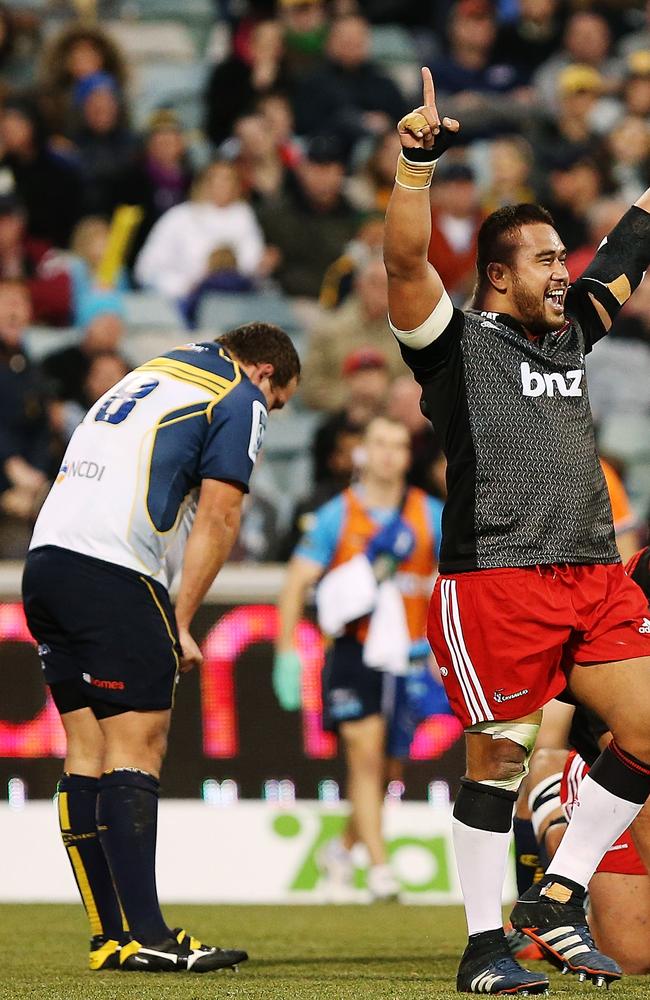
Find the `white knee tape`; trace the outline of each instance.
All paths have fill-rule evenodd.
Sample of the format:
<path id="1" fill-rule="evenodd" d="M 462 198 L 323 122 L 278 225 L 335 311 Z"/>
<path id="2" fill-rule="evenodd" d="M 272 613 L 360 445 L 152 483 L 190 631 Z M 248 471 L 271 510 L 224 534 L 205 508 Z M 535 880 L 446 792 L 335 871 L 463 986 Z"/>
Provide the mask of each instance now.
<path id="1" fill-rule="evenodd" d="M 516 792 L 528 773 L 530 760 L 533 752 L 540 725 L 539 723 L 487 722 L 483 722 L 468 728 L 465 732 L 489 735 L 493 739 L 508 739 L 524 748 L 526 752 L 520 773 L 510 778 L 505 779 L 485 780 L 479 783 L 486 784 Z"/>

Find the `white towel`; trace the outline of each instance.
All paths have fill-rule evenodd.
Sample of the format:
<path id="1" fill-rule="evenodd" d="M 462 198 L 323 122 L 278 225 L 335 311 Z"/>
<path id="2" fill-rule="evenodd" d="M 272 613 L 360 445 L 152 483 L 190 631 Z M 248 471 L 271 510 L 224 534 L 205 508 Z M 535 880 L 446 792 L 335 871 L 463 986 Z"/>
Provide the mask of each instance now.
<path id="1" fill-rule="evenodd" d="M 363 661 L 369 667 L 396 675 L 402 675 L 408 673 L 411 641 L 403 599 L 397 586 L 392 580 L 386 580 L 379 585 L 376 605 L 370 619 L 368 634 L 364 646 Z"/>
<path id="2" fill-rule="evenodd" d="M 404 674 L 408 671 L 409 653 L 411 642 L 403 600 L 397 585 L 391 580 L 387 580 L 378 585 L 368 558 L 361 554 L 342 564 L 324 575 L 316 590 L 316 605 L 319 626 L 326 635 L 336 637 L 342 634 L 346 624 L 370 614 L 368 635 L 364 647 L 363 659 L 365 664 L 374 669 L 395 674 Z"/>
<path id="3" fill-rule="evenodd" d="M 323 576 L 316 590 L 316 602 L 318 622 L 321 629 L 328 636 L 336 637 L 342 633 L 346 624 L 371 613 L 375 607 L 378 595 L 378 585 L 370 564 L 365 555 L 360 554 L 335 568 Z"/>

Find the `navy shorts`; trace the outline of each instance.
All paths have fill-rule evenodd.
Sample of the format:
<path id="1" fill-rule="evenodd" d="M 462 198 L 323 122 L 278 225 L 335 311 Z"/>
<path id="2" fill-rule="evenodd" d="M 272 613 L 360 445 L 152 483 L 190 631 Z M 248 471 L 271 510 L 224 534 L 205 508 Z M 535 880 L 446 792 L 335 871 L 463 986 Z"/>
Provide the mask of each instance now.
<path id="1" fill-rule="evenodd" d="M 126 568 L 55 546 L 44 546 L 28 552 L 23 578 L 23 600 L 28 627 L 38 644 L 46 682 L 51 688 L 57 706 L 62 713 L 86 706 L 95 708 L 96 703 L 115 707 L 117 711 L 133 710 L 148 711 L 168 709 L 172 704 L 180 652 L 174 613 L 166 588 L 151 578 Z M 116 714 L 108 710 L 97 715 Z"/>
<path id="2" fill-rule="evenodd" d="M 335 640 L 328 653 L 322 676 L 323 682 L 323 724 L 326 731 L 336 732 L 343 722 L 356 721 L 375 714 L 383 714 L 387 721 L 387 755 L 396 758 L 407 757 L 417 725 L 424 719 L 408 696 L 405 677 L 391 675 L 366 666 L 362 660 L 363 646 L 355 638 L 344 636 Z"/>

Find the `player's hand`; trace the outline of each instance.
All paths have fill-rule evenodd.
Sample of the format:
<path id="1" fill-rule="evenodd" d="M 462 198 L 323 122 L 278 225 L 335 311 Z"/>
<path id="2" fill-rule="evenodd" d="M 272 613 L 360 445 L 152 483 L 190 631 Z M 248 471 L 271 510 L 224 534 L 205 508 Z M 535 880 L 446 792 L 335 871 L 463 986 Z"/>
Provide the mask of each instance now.
<path id="1" fill-rule="evenodd" d="M 297 650 L 277 651 L 274 660 L 272 677 L 273 689 L 280 705 L 285 711 L 295 711 L 299 709 L 301 704 L 301 682 L 302 664 Z"/>
<path id="2" fill-rule="evenodd" d="M 179 628 L 179 637 L 182 653 L 179 666 L 181 673 L 186 673 L 196 667 L 200 667 L 203 661 L 203 656 L 199 647 L 187 629 L 183 628 Z"/>
<path id="3" fill-rule="evenodd" d="M 431 73 L 427 67 L 422 67 L 423 91 L 423 102 L 421 106 L 415 109 L 400 120 L 397 127 L 401 143 L 404 148 L 421 148 L 429 150 L 436 147 L 436 136 L 442 136 L 438 143 L 441 153 L 446 149 L 449 143 L 450 134 L 456 134 L 460 128 L 459 121 L 447 117 L 440 119 L 435 100 L 435 90 Z"/>

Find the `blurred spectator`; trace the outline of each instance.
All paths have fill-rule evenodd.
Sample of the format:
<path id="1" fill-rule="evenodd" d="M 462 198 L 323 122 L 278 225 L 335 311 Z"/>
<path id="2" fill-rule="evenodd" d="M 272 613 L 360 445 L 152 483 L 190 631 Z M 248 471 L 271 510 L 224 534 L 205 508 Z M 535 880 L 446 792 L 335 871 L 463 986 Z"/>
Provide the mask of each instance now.
<path id="1" fill-rule="evenodd" d="M 635 30 L 623 37 L 619 43 L 618 50 L 619 54 L 625 57 L 636 51 L 641 50 L 650 51 L 650 2 L 647 0 L 644 6 L 645 12 L 645 27 L 641 30 Z"/>
<path id="2" fill-rule="evenodd" d="M 33 53 L 29 51 L 29 45 L 25 45 L 26 39 L 23 33 L 19 31 L 20 21 L 30 20 L 30 18 L 21 18 L 19 13 L 12 9 L 5 3 L 0 3 L 0 96 L 31 81 L 33 73 L 31 66 Z"/>
<path id="3" fill-rule="evenodd" d="M 286 172 L 286 166 L 272 131 L 268 129 L 265 117 L 260 112 L 240 117 L 234 124 L 234 137 L 237 149 L 236 164 L 243 193 L 255 204 L 279 195 L 284 187 Z"/>
<path id="4" fill-rule="evenodd" d="M 263 20 L 253 26 L 243 54 L 234 53 L 214 68 L 209 78 L 205 97 L 206 109 L 205 132 L 216 147 L 231 135 L 236 120 L 254 109 L 256 100 L 259 96 L 288 85 L 287 75 L 283 63 L 283 45 L 281 24 L 273 20 Z"/>
<path id="5" fill-rule="evenodd" d="M 587 241 L 584 245 L 579 247 L 567 256 L 566 265 L 571 281 L 575 281 L 580 276 L 591 261 L 602 241 L 615 226 L 629 207 L 629 201 L 616 198 L 601 198 L 592 205 L 588 210 L 586 218 L 588 230 Z"/>
<path id="6" fill-rule="evenodd" d="M 324 455 L 315 457 L 315 483 L 311 493 L 297 504 L 292 519 L 291 526 L 280 544 L 277 556 L 280 561 L 287 561 L 299 539 L 311 526 L 314 512 L 335 495 L 350 485 L 357 465 L 356 458 L 362 443 L 362 433 L 357 426 L 342 425 L 337 428 L 333 442 Z M 323 463 L 318 465 L 321 458 Z"/>
<path id="7" fill-rule="evenodd" d="M 271 135 L 284 165 L 291 168 L 295 167 L 302 158 L 302 149 L 294 135 L 294 126 L 293 111 L 288 97 L 284 92 L 274 91 L 259 98 L 256 105 L 256 111 L 263 116 L 265 130 Z"/>
<path id="8" fill-rule="evenodd" d="M 548 193 L 543 202 L 553 216 L 556 227 L 568 251 L 572 252 L 588 242 L 587 219 L 589 210 L 601 194 L 602 180 L 597 167 L 591 160 L 573 156 L 551 166 L 548 176 Z"/>
<path id="9" fill-rule="evenodd" d="M 394 83 L 370 59 L 370 30 L 367 21 L 361 16 L 351 15 L 337 18 L 333 23 L 326 44 L 326 58 L 322 66 L 294 88 L 294 108 L 297 133 L 301 135 L 312 135 L 328 132 L 339 136 L 350 151 L 361 135 L 384 133 L 389 126 L 393 126 L 408 109 L 405 101 Z"/>
<path id="10" fill-rule="evenodd" d="M 107 349 L 88 356 L 86 373 L 83 379 L 81 399 L 51 399 L 48 407 L 49 423 L 61 459 L 73 432 L 94 403 L 126 375 L 131 369 L 129 362 L 118 351 Z"/>
<path id="11" fill-rule="evenodd" d="M 498 139 L 491 143 L 489 154 L 490 180 L 489 186 L 482 196 L 481 208 L 486 215 L 508 204 L 518 204 L 536 201 L 536 194 L 531 181 L 531 175 L 533 164 L 533 156 L 531 146 L 524 138 L 517 136 L 509 136 Z"/>
<path id="12" fill-rule="evenodd" d="M 401 375 L 392 382 L 387 395 L 386 412 L 388 416 L 403 423 L 409 430 L 411 437 L 412 458 L 408 478 L 410 484 L 419 487 L 432 495 L 444 500 L 447 496 L 446 481 L 446 460 L 429 420 L 423 413 L 421 407 L 421 388 L 410 375 Z"/>
<path id="13" fill-rule="evenodd" d="M 603 88 L 606 93 L 616 91 L 621 75 L 621 66 L 617 59 L 610 57 L 611 34 L 607 21 L 603 15 L 594 11 L 584 10 L 573 13 L 567 21 L 563 38 L 563 48 L 550 57 L 538 70 L 533 81 L 539 99 L 545 108 L 552 114 L 556 103 L 556 86 L 559 75 L 568 65 L 575 64 L 589 66 L 599 72 L 603 78 Z"/>
<path id="14" fill-rule="evenodd" d="M 118 352 L 125 334 L 124 322 L 119 315 L 107 312 L 95 316 L 84 330 L 83 337 L 79 344 L 70 346 L 49 355 L 42 362 L 43 372 L 48 384 L 49 393 L 54 400 L 76 402 L 85 412 L 88 407 L 86 381 L 93 359 L 100 354 Z"/>
<path id="15" fill-rule="evenodd" d="M 478 231 L 483 217 L 479 207 L 479 195 L 472 170 L 464 164 L 451 161 L 446 165 L 442 164 L 435 175 L 431 190 L 432 212 L 432 227 L 428 258 L 439 274 L 446 289 L 456 304 L 461 305 L 472 290 L 476 276 L 475 267 Z"/>
<path id="16" fill-rule="evenodd" d="M 589 154 L 596 138 L 604 81 L 600 73 L 592 67 L 584 65 L 570 65 L 560 71 L 557 80 L 557 97 L 552 113 L 545 114 L 539 121 L 533 140 L 537 157 L 546 163 L 557 162 L 573 157 Z M 602 118 L 612 124 L 611 108 L 607 108 Z"/>
<path id="17" fill-rule="evenodd" d="M 610 161 L 611 176 L 620 196 L 629 204 L 635 202 L 648 186 L 650 178 L 650 126 L 645 118 L 629 115 L 621 120 L 613 129 L 607 139 L 606 148 Z"/>
<path id="18" fill-rule="evenodd" d="M 286 190 L 275 198 L 258 205 L 257 213 L 268 244 L 277 248 L 281 256 L 275 276 L 283 290 L 289 294 L 314 298 L 318 296 L 323 277 L 330 264 L 339 257 L 342 248 L 350 240 L 358 226 L 358 221 L 343 193 L 345 173 L 345 158 L 340 143 L 334 138 L 319 136 L 311 140 L 304 160 L 299 163 L 287 181 Z"/>
<path id="19" fill-rule="evenodd" d="M 234 253 L 239 273 L 250 278 L 254 277 L 262 264 L 264 245 L 261 232 L 251 208 L 241 197 L 236 167 L 227 161 L 214 161 L 203 173 L 195 184 L 192 199 L 172 208 L 161 217 L 152 229 L 135 263 L 135 276 L 142 286 L 154 289 L 170 299 L 177 300 L 186 297 L 207 275 L 210 255 L 217 249 L 228 248 Z"/>
<path id="20" fill-rule="evenodd" d="M 623 85 L 623 100 L 625 112 L 634 116 L 647 117 L 650 113 L 650 50 L 639 50 L 630 54 L 626 62 L 626 73 Z"/>
<path id="21" fill-rule="evenodd" d="M 126 110 L 115 78 L 103 72 L 91 75 L 78 82 L 74 89 L 74 102 L 80 118 L 80 125 L 72 134 L 82 178 L 83 194 L 82 203 L 85 214 L 110 214 L 115 201 L 115 189 L 120 177 L 135 158 L 136 140 L 127 123 Z"/>
<path id="22" fill-rule="evenodd" d="M 99 27 L 77 23 L 67 27 L 53 39 L 43 55 L 40 90 L 47 110 L 48 123 L 53 130 L 67 134 L 74 125 L 75 119 L 73 96 L 76 86 L 82 81 L 98 73 L 107 73 L 115 80 L 120 91 L 124 90 L 127 80 L 127 72 L 124 57 L 109 35 Z"/>
<path id="23" fill-rule="evenodd" d="M 397 158 L 401 148 L 399 137 L 394 126 L 377 137 L 372 151 L 364 167 L 350 178 L 346 186 L 346 191 L 355 207 L 363 211 L 376 211 L 385 212 L 394 184 Z"/>
<path id="24" fill-rule="evenodd" d="M 345 404 L 347 391 L 343 375 L 344 361 L 351 351 L 364 348 L 378 349 L 386 358 L 391 378 L 404 373 L 405 369 L 397 343 L 390 333 L 387 321 L 387 279 L 382 259 L 376 258 L 367 263 L 357 276 L 354 291 L 343 304 L 320 322 L 310 335 L 301 381 L 302 397 L 307 406 L 330 413 L 338 412 Z"/>
<path id="25" fill-rule="evenodd" d="M 326 271 L 320 291 L 319 304 L 324 309 L 332 309 L 338 307 L 348 296 L 353 289 L 356 275 L 371 259 L 381 254 L 383 245 L 384 220 L 383 216 L 371 216 L 363 221 L 354 237 L 346 246 L 343 253 Z"/>
<path id="26" fill-rule="evenodd" d="M 492 55 L 497 35 L 497 24 L 494 9 L 489 0 L 458 0 L 451 9 L 447 24 L 447 36 L 448 44 L 445 54 L 435 61 L 431 68 L 437 91 L 442 95 L 457 95 L 458 107 L 465 105 L 476 106 L 479 95 L 501 94 L 511 91 L 522 82 L 516 69 L 511 64 L 495 62 Z"/>
<path id="27" fill-rule="evenodd" d="M 71 295 L 70 280 L 66 270 L 57 263 L 57 255 L 46 241 L 31 237 L 25 230 L 26 217 L 24 209 L 16 196 L 12 174 L 6 167 L 0 170 L 0 280 L 21 280 L 27 285 L 31 299 L 31 317 L 36 323 L 58 326 L 69 324 L 71 316 Z"/>
<path id="28" fill-rule="evenodd" d="M 299 80 L 303 76 L 311 71 L 320 63 L 329 31 L 329 20 L 327 6 L 325 0 L 278 0 L 278 16 L 283 29 L 286 49 L 287 65 L 293 81 Z"/>
<path id="29" fill-rule="evenodd" d="M 71 239 L 71 253 L 68 258 L 68 266 L 72 287 L 72 320 L 74 325 L 84 327 L 97 315 L 108 312 L 122 317 L 124 313 L 123 293 L 128 287 L 126 273 L 121 268 L 113 286 L 104 285 L 97 277 L 97 271 L 107 250 L 110 228 L 108 223 L 101 217 L 90 216 L 81 220 L 76 226 Z"/>
<path id="30" fill-rule="evenodd" d="M 14 97 L 6 100 L 0 115 L 0 148 L 2 152 L 0 167 L 9 167 L 14 177 L 16 192 L 26 211 L 27 232 L 30 236 L 43 239 L 58 247 L 66 247 L 73 227 L 79 216 L 80 185 L 78 172 L 52 152 L 48 146 L 44 123 L 35 105 L 27 99 Z"/>
<path id="31" fill-rule="evenodd" d="M 25 285 L 16 280 L 1 280 L 0 285 L 0 558 L 16 558 L 24 555 L 28 544 L 34 517 L 47 483 L 47 472 L 50 464 L 49 435 L 43 386 L 37 369 L 32 365 L 23 348 L 23 335 L 32 315 L 29 294 Z"/>
<path id="32" fill-rule="evenodd" d="M 194 172 L 187 155 L 187 142 L 178 117 L 172 109 L 160 109 L 151 115 L 142 147 L 139 153 L 117 181 L 114 200 L 116 205 L 123 204 L 138 205 L 143 211 L 143 219 L 136 232 L 129 250 L 128 261 L 132 264 L 156 221 L 169 209 L 185 201 L 190 191 Z"/>
<path id="33" fill-rule="evenodd" d="M 331 455 L 338 447 L 337 439 L 340 430 L 346 428 L 356 428 L 361 435 L 370 420 L 384 411 L 390 380 L 385 354 L 373 348 L 359 348 L 350 352 L 343 361 L 342 374 L 344 389 L 346 394 L 342 408 L 323 422 L 315 434 L 312 448 L 316 480 L 320 482 L 331 465 Z"/>
<path id="34" fill-rule="evenodd" d="M 519 0 L 519 11 L 518 16 L 500 26 L 492 56 L 495 63 L 505 63 L 515 67 L 522 82 L 528 83 L 536 69 L 557 51 L 561 41 L 563 16 L 559 0 Z"/>
<path id="35" fill-rule="evenodd" d="M 199 307 L 204 297 L 214 292 L 229 292 L 236 293 L 254 291 L 254 283 L 251 278 L 244 275 L 238 270 L 236 256 L 230 247 L 221 247 L 213 251 L 209 256 L 204 277 L 188 296 L 179 301 L 179 306 L 187 324 L 190 329 L 196 329 Z"/>

